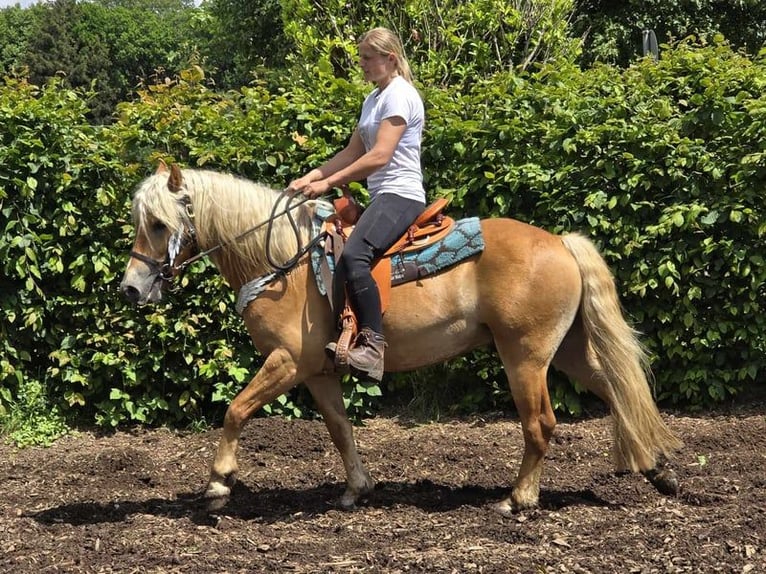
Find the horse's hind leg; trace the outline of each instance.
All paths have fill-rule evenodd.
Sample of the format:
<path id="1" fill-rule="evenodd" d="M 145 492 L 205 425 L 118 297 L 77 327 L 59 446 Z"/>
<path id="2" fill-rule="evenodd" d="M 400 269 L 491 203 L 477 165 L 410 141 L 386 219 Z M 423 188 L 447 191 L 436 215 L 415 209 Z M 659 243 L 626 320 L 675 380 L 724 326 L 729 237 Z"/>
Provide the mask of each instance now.
<path id="1" fill-rule="evenodd" d="M 524 442 L 524 452 L 517 478 L 510 496 L 494 505 L 494 509 L 503 516 L 521 510 L 536 507 L 538 503 L 543 462 L 556 423 L 547 388 L 547 362 L 525 354 L 511 345 L 502 343 L 496 339 L 497 348 L 504 365 L 513 399 L 521 420 Z"/>
<path id="2" fill-rule="evenodd" d="M 322 415 L 333 442 L 341 455 L 347 476 L 347 488 L 340 500 L 340 505 L 345 509 L 352 509 L 359 498 L 373 490 L 374 484 L 358 453 L 354 439 L 352 427 L 345 410 L 341 386 L 337 376 L 331 375 L 307 379 L 306 383 Z"/>

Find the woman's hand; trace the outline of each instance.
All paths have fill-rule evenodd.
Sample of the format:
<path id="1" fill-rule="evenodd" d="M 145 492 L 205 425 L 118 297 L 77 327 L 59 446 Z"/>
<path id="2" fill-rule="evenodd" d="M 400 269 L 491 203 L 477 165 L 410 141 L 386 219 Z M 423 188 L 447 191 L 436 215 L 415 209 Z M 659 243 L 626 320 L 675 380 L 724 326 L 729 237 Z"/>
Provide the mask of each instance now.
<path id="1" fill-rule="evenodd" d="M 331 186 L 325 178 L 320 180 L 311 182 L 295 190 L 301 192 L 305 196 L 311 198 L 315 198 L 325 194 L 331 190 Z"/>
<path id="2" fill-rule="evenodd" d="M 302 192 L 313 180 L 310 173 L 308 175 L 301 177 L 290 182 L 285 191 L 289 193 L 293 193 Z"/>
<path id="3" fill-rule="evenodd" d="M 301 193 L 307 197 L 314 198 L 327 193 L 332 187 L 319 170 L 313 170 L 306 175 L 290 182 L 286 189 L 287 193 Z"/>

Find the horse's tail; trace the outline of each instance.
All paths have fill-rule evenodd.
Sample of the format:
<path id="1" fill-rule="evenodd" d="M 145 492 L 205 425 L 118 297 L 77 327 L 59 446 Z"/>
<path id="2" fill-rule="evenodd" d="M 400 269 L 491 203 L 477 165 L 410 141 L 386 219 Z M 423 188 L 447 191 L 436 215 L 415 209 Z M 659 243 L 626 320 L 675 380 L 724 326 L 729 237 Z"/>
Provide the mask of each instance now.
<path id="1" fill-rule="evenodd" d="M 655 468 L 659 454 L 667 457 L 682 445 L 664 423 L 655 404 L 648 382 L 650 374 L 646 352 L 638 338 L 638 333 L 625 322 L 611 271 L 595 246 L 588 238 L 578 234 L 568 234 L 563 237 L 564 244 L 577 261 L 582 279 L 582 293 L 580 312 L 585 338 L 586 359 L 593 374 L 590 380 L 578 381 L 609 402 L 611 409 L 614 428 L 614 454 L 617 468 L 635 471 L 646 471 Z"/>

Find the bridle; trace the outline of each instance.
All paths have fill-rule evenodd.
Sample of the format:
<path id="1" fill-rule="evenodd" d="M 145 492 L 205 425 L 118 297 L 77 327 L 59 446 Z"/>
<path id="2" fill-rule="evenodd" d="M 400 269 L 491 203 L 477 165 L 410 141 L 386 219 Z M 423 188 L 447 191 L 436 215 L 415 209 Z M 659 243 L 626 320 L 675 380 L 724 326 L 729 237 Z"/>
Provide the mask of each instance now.
<path id="1" fill-rule="evenodd" d="M 191 245 L 199 253 L 197 246 L 197 232 L 193 222 L 194 214 L 189 195 L 183 195 L 179 200 L 182 210 L 184 222 L 182 228 L 170 237 L 168 244 L 168 249 L 164 260 L 157 260 L 134 250 L 129 251 L 130 256 L 146 264 L 155 275 L 155 282 L 160 280 L 170 283 L 178 276 L 182 276 L 188 266 L 197 259 L 196 255 L 188 258 L 179 264 L 173 264 L 179 253 Z"/>
<path id="2" fill-rule="evenodd" d="M 130 251 L 130 256 L 146 264 L 155 275 L 155 281 L 164 281 L 171 284 L 177 277 L 182 277 L 191 264 L 206 257 L 230 244 L 240 240 L 264 226 L 268 226 L 265 250 L 268 262 L 280 274 L 285 274 L 295 266 L 302 257 L 324 238 L 325 233 L 321 233 L 314 237 L 306 246 L 302 246 L 297 225 L 291 212 L 313 198 L 303 196 L 295 203 L 296 194 L 290 194 L 283 191 L 274 204 L 269 218 L 247 229 L 229 241 L 220 243 L 204 251 L 200 251 L 197 241 L 197 232 L 194 222 L 194 211 L 188 194 L 180 196 L 179 203 L 182 209 L 183 227 L 171 237 L 168 243 L 168 250 L 164 260 L 157 260 L 133 250 Z M 278 263 L 273 260 L 271 253 L 271 237 L 274 220 L 286 214 L 298 241 L 297 254 L 284 263 Z M 178 264 L 174 262 L 178 255 L 191 245 L 193 254 Z M 284 198 L 286 207 L 281 211 L 277 211 Z"/>

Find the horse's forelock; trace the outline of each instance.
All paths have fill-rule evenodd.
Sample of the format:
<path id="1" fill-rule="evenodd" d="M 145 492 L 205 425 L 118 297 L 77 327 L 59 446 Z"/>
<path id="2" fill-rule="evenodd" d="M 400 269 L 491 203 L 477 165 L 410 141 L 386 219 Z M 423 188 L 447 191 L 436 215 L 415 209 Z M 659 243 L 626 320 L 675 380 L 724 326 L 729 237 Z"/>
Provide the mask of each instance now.
<path id="1" fill-rule="evenodd" d="M 167 173 L 158 173 L 147 178 L 138 186 L 133 199 L 133 214 L 134 224 L 139 228 L 146 228 L 150 222 L 150 219 L 159 221 L 166 225 L 173 233 L 179 230 L 182 224 L 177 197 L 167 187 L 168 177 Z"/>

